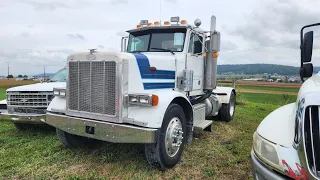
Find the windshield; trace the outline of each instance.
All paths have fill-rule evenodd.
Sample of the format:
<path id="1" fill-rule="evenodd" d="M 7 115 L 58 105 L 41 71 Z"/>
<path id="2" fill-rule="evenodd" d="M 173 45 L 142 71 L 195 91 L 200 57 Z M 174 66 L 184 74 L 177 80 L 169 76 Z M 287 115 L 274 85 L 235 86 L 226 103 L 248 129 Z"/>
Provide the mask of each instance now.
<path id="1" fill-rule="evenodd" d="M 186 29 L 182 28 L 178 28 L 180 29 L 154 29 L 136 32 L 131 33 L 129 36 L 128 48 L 127 52 L 156 52 L 163 51 L 182 52 L 184 47 L 184 43 L 185 39 Z"/>
<path id="2" fill-rule="evenodd" d="M 56 82 L 66 82 L 67 74 L 67 70 L 68 69 L 64 68 L 60 70 L 51 78 L 50 82 L 51 81 Z"/>

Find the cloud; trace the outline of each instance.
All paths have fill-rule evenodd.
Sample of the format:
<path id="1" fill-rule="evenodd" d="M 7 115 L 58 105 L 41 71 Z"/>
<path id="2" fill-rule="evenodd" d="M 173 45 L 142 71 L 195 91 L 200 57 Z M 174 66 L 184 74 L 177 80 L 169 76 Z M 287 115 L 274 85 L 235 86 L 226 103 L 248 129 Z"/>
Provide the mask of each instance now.
<path id="1" fill-rule="evenodd" d="M 126 32 L 120 31 L 115 34 L 118 36 L 123 37 L 128 35 Z"/>
<path id="2" fill-rule="evenodd" d="M 104 47 L 105 46 L 101 45 L 96 46 L 101 49 L 104 49 Z"/>
<path id="3" fill-rule="evenodd" d="M 36 10 L 40 10 L 40 11 L 44 10 L 45 11 L 50 10 L 48 11 L 53 11 L 60 8 L 69 8 L 69 6 L 64 3 L 62 2 L 64 1 L 51 1 L 47 2 L 39 1 L 32 1 L 18 0 L 19 2 L 27 4 L 31 6 Z"/>
<path id="4" fill-rule="evenodd" d="M 78 33 L 74 34 L 70 34 L 70 33 L 66 35 L 69 37 L 75 39 L 85 40 L 84 36 Z"/>
<path id="5" fill-rule="evenodd" d="M 25 32 L 21 33 L 21 36 L 27 38 L 25 37 L 29 37 L 30 36 L 29 32 Z"/>
<path id="6" fill-rule="evenodd" d="M 129 3 L 128 0 L 112 0 L 110 3 L 114 5 L 121 4 L 128 4 Z"/>
<path id="7" fill-rule="evenodd" d="M 32 24 L 28 25 L 28 28 L 32 28 L 36 27 Z"/>

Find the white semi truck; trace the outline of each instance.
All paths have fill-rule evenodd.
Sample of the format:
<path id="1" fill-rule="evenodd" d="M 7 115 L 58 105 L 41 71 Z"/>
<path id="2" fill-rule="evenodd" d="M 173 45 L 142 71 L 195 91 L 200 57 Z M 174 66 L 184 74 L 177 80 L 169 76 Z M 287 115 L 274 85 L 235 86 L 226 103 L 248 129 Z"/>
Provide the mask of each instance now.
<path id="1" fill-rule="evenodd" d="M 34 125 L 45 124 L 43 122 L 46 117 L 46 110 L 48 106 L 53 98 L 53 87 L 66 87 L 67 70 L 66 68 L 62 68 L 47 82 L 19 86 L 10 88 L 6 90 L 6 98 L 7 99 L 0 101 L 0 119 L 7 119 L 12 121 L 17 129 L 22 130 L 28 129 Z"/>
<path id="2" fill-rule="evenodd" d="M 301 61 L 300 74 L 303 83 L 300 89 L 295 103 L 288 104 L 277 109 L 271 113 L 261 122 L 253 136 L 253 146 L 251 154 L 252 164 L 252 170 L 254 179 L 260 180 L 287 179 L 297 179 L 301 180 L 314 179 L 320 179 L 320 115 L 319 111 L 320 103 L 320 73 L 314 74 L 313 71 L 312 57 L 313 45 L 313 30 L 303 34 L 304 29 L 307 28 L 320 25 L 320 23 L 305 26 L 301 29 L 300 36 Z M 308 78 L 306 81 L 304 78 Z"/>
<path id="3" fill-rule="evenodd" d="M 232 120 L 235 110 L 236 92 L 234 88 L 216 87 L 217 61 L 218 53 L 220 49 L 220 33 L 216 31 L 216 17 L 211 16 L 211 31 L 205 31 L 199 27 L 202 22 L 198 19 L 191 25 L 177 17 L 173 17 L 168 21 L 161 23 L 157 21 L 153 23 L 143 19 L 133 30 L 128 30 L 129 36 L 122 38 L 122 52 L 98 52 L 93 49 L 88 52 L 75 53 L 68 56 L 68 78 L 66 88 L 58 88 L 54 90 L 55 97 L 48 107 L 46 123 L 56 128 L 58 137 L 66 147 L 76 147 L 84 145 L 94 139 L 116 143 L 145 143 L 145 152 L 146 158 L 150 165 L 161 170 L 172 168 L 179 162 L 185 143 L 192 143 L 194 128 L 211 131 L 212 120 L 205 120 L 215 117 L 228 122 Z"/>

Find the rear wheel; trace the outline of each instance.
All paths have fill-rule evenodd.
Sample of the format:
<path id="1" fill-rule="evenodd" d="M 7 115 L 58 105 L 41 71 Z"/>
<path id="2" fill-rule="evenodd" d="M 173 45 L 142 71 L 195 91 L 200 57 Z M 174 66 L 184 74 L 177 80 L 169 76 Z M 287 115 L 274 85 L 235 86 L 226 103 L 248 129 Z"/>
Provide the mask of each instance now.
<path id="1" fill-rule="evenodd" d="M 94 139 L 92 139 L 85 137 L 74 135 L 71 134 L 66 132 L 59 129 L 56 129 L 56 132 L 58 136 L 60 141 L 62 142 L 65 147 L 72 148 L 76 148 L 85 146 L 93 143 L 94 141 Z"/>
<path id="2" fill-rule="evenodd" d="M 230 97 L 229 103 L 227 104 L 222 104 L 222 106 L 219 111 L 221 121 L 222 120 L 228 122 L 230 122 L 233 118 L 235 112 L 236 100 L 236 96 L 234 91 L 232 91 Z"/>
<path id="3" fill-rule="evenodd" d="M 180 161 L 182 153 L 186 139 L 186 118 L 183 109 L 177 104 L 171 104 L 166 111 L 157 141 L 155 144 L 145 144 L 145 155 L 148 162 L 151 166 L 160 170 L 165 170 L 173 167 Z"/>

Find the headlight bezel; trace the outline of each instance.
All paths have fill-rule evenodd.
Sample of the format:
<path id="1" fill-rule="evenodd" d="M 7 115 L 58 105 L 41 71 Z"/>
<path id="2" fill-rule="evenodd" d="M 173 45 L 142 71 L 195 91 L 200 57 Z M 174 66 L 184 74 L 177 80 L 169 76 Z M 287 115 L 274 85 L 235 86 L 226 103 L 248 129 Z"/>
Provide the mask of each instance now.
<path id="1" fill-rule="evenodd" d="M 153 106 L 157 106 L 159 100 L 157 95 L 151 94 L 127 94 L 126 96 L 125 94 L 126 103 L 129 105 L 145 106 L 149 107 Z"/>
<path id="2" fill-rule="evenodd" d="M 253 137 L 253 150 L 256 156 L 265 164 L 278 171 L 283 172 L 284 172 L 284 169 L 282 165 L 281 159 L 279 155 L 279 152 L 277 148 L 277 144 L 273 143 L 274 142 L 269 141 L 261 136 L 256 132 L 254 132 Z M 264 151 L 268 151 L 268 147 L 270 152 L 271 151 L 273 150 L 274 152 L 266 154 L 266 152 L 262 152 L 262 148 L 265 148 Z M 276 158 L 276 160 L 274 159 L 271 158 Z"/>
<path id="3" fill-rule="evenodd" d="M 66 89 L 62 88 L 53 88 L 53 96 L 64 97 L 66 96 Z"/>

